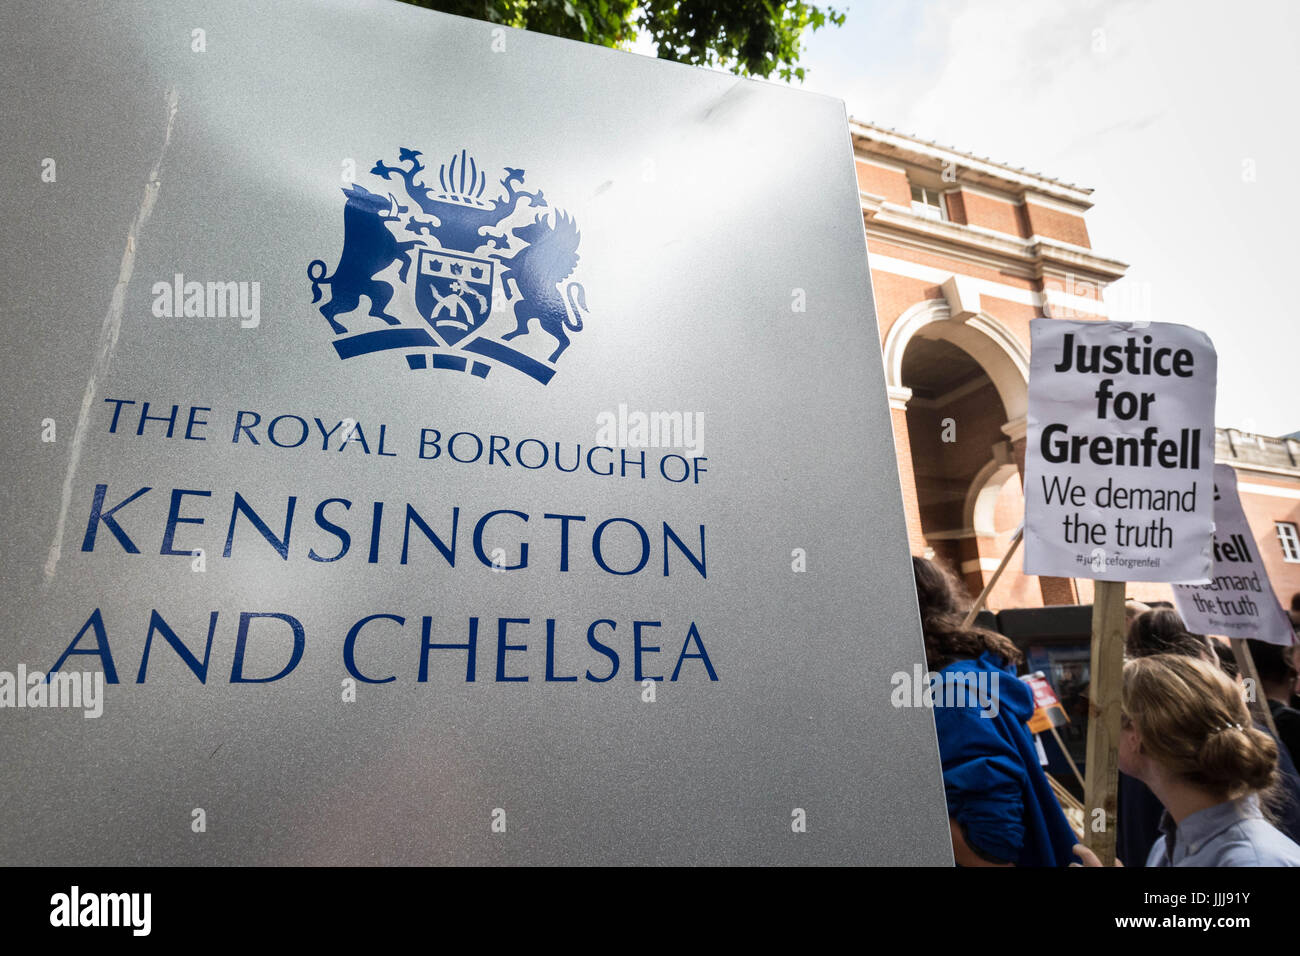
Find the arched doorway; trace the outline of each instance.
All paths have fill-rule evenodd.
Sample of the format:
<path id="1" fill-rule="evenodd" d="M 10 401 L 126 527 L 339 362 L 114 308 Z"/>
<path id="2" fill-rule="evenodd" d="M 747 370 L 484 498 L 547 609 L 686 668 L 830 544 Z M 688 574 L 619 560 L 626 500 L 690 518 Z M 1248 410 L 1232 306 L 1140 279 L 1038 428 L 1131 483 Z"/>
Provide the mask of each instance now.
<path id="1" fill-rule="evenodd" d="M 907 310 L 891 325 L 883 345 L 886 371 L 897 436 L 909 523 L 919 528 L 924 552 L 945 562 L 962 576 L 972 596 L 978 593 L 999 562 L 1024 509 L 1020 483 L 1023 477 L 1029 356 L 1027 346 L 1001 322 L 984 312 L 962 311 L 955 319 L 947 298 L 922 301 Z M 1044 578 L 1032 583 L 1014 573 L 998 593 L 1007 607 L 1072 602 L 1075 598 L 1069 580 Z M 1018 557 L 1012 571 L 1020 570 Z"/>
<path id="2" fill-rule="evenodd" d="M 999 320 L 982 312 L 968 316 L 964 320 L 954 319 L 947 299 L 931 299 L 920 302 L 903 312 L 890 327 L 883 346 L 887 384 L 892 389 L 906 388 L 902 366 L 909 349 L 916 340 L 946 342 L 961 350 L 983 370 L 994 385 L 1009 423 L 1022 423 L 1027 411 L 1028 348 Z"/>
<path id="3" fill-rule="evenodd" d="M 960 573 L 974 594 L 982 587 L 984 570 L 978 531 L 971 525 L 966 506 L 969 492 L 996 447 L 1008 444 L 1001 428 L 1007 421 L 1006 408 L 988 372 L 968 353 L 947 339 L 915 336 L 906 348 L 901 366 L 902 383 L 911 393 L 905 413 L 922 536 L 933 555 Z M 1002 458 L 1013 472 L 1017 466 L 1006 449 Z"/>

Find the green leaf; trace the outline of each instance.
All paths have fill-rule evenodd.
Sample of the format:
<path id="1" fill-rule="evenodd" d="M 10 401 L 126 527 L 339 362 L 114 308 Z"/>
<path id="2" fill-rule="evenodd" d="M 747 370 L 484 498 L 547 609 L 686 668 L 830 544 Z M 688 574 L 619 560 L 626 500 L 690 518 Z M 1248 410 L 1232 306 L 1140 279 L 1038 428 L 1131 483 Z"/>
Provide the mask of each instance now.
<path id="1" fill-rule="evenodd" d="M 822 7 L 799 0 L 619 0 L 405 0 L 413 5 L 610 47 L 624 46 L 644 32 L 656 46 L 658 57 L 695 65 L 720 67 L 742 75 L 768 77 L 775 74 L 785 81 L 805 79 L 805 68 L 799 65 L 804 32 L 844 24 L 846 14 L 832 7 Z"/>

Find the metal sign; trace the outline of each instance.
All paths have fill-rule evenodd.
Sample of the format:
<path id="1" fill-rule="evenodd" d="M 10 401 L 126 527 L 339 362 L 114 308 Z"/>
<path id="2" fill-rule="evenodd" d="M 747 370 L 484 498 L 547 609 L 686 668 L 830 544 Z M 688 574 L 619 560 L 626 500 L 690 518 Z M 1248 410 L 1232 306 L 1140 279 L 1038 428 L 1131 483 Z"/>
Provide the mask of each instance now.
<path id="1" fill-rule="evenodd" d="M 152 3 L 102 13 L 19 2 L 0 12 L 0 72 L 5 82 L 1 374 L 6 388 L 0 667 L 0 859 L 7 863 L 950 863 L 935 727 L 928 709 L 891 707 L 889 677 L 923 659 L 853 164 L 842 103 L 794 90 L 386 3 L 271 4 Z"/>

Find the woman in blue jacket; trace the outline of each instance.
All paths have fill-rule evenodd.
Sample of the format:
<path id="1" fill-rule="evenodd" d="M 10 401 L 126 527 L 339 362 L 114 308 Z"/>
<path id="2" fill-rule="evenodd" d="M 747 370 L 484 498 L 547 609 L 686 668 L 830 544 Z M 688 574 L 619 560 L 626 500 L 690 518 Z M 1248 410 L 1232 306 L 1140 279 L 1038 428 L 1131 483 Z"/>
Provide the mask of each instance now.
<path id="1" fill-rule="evenodd" d="M 1072 849 L 1077 841 L 1042 769 L 1026 722 L 1034 711 L 1032 691 L 1014 673 L 1022 655 L 1008 638 L 990 631 L 963 626 L 964 612 L 956 583 L 936 564 L 914 556 L 913 560 L 928 668 L 933 673 L 934 712 L 955 856 L 960 865 L 1066 866 L 1073 862 Z"/>

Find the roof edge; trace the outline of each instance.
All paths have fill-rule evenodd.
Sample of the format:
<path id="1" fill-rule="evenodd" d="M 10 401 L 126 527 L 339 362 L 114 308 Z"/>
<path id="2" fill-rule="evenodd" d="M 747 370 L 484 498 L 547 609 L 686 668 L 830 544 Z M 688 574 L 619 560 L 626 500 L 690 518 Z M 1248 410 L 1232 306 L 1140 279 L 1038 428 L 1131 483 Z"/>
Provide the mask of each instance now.
<path id="1" fill-rule="evenodd" d="M 1077 205 L 1084 211 L 1091 207 L 1092 188 L 1069 183 L 968 153 L 892 129 L 887 128 L 849 117 L 850 134 L 855 138 L 883 145 L 903 154 L 910 154 L 920 160 L 938 161 L 944 164 L 951 162 L 983 177 L 995 180 L 1014 192 L 1036 192 Z"/>

